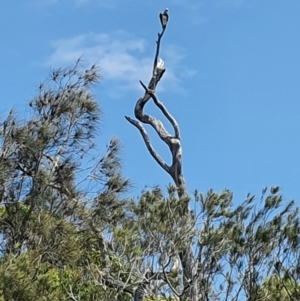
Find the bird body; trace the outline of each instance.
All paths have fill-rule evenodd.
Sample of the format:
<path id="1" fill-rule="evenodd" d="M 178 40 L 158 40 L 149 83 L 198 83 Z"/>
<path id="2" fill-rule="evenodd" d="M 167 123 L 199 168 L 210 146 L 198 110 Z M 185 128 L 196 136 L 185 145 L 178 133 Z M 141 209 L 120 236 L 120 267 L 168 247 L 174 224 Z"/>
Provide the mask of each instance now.
<path id="1" fill-rule="evenodd" d="M 164 29 L 165 29 L 168 21 L 169 16 L 168 15 L 168 8 L 166 8 L 163 12 L 159 14 L 160 21 L 163 28 Z"/>

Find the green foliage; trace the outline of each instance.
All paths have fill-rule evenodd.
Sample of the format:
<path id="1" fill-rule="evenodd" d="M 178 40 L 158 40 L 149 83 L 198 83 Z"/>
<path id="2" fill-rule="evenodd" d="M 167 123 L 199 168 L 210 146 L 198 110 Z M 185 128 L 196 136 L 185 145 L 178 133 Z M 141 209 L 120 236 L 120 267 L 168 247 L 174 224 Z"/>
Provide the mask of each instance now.
<path id="1" fill-rule="evenodd" d="M 26 252 L 17 257 L 9 256 L 2 258 L 0 265 L 0 300 L 24 300 L 69 300 L 71 295 L 80 300 L 91 300 L 103 297 L 103 291 L 100 286 L 96 286 L 90 281 L 82 277 L 83 275 L 81 270 L 75 267 L 61 269 L 53 267 L 51 264 L 37 260 L 34 253 Z"/>
<path id="2" fill-rule="evenodd" d="M 80 60 L 73 67 L 65 70 L 61 69 L 51 71 L 51 79 L 39 85 L 38 94 L 29 104 L 32 110 L 31 119 L 20 121 L 12 110 L 4 121 L 0 133 L 1 152 L 0 159 L 0 300 L 101 300 L 115 297 L 115 289 L 106 288 L 103 269 L 109 267 L 108 245 L 105 238 L 123 218 L 126 199 L 122 199 L 121 194 L 125 192 L 131 184 L 122 176 L 119 140 L 115 138 L 111 140 L 103 157 L 95 154 L 96 148 L 95 141 L 101 116 L 101 112 L 90 88 L 99 81 L 98 68 L 94 65 L 83 71 L 79 70 Z M 127 299 L 127 293 L 121 291 L 119 295 Z"/>
<path id="3" fill-rule="evenodd" d="M 261 300 L 270 301 L 284 301 L 299 300 L 300 296 L 300 285 L 296 283 L 291 279 L 287 279 L 281 278 L 277 276 L 273 276 L 265 279 L 262 284 L 259 291 L 259 297 Z"/>
<path id="4" fill-rule="evenodd" d="M 289 279 L 293 279 L 293 287 L 287 288 L 290 292 L 298 286 L 299 272 L 299 233 L 298 208 L 294 208 L 294 202 L 284 202 L 282 196 L 272 189 L 269 194 L 264 190 L 259 203 L 254 196 L 248 195 L 247 199 L 238 206 L 234 206 L 232 193 L 227 190 L 217 194 L 211 190 L 204 196 L 195 191 L 195 210 L 185 213 L 181 208 L 186 206 L 186 199 L 177 199 L 176 190 L 169 187 L 169 197 L 164 197 L 160 189 L 155 187 L 143 192 L 137 203 L 131 204 L 130 209 L 131 214 L 124 221 L 121 228 L 115 230 L 115 238 L 121 248 L 123 256 L 123 270 L 127 262 L 131 262 L 130 267 L 135 260 L 139 263 L 138 270 L 150 270 L 149 276 L 161 280 L 153 284 L 155 294 L 173 298 L 182 291 L 184 283 L 182 268 L 184 258 L 180 258 L 181 251 L 192 245 L 194 261 L 197 266 L 196 282 L 200 291 L 205 292 L 208 300 L 232 300 L 239 299 L 243 295 L 248 296 L 246 300 L 265 300 L 262 293 L 266 277 L 271 273 L 277 274 L 284 279 L 284 275 L 288 275 Z M 120 267 L 122 260 L 118 257 Z"/>
<path id="5" fill-rule="evenodd" d="M 0 297 L 4 300 L 60 300 L 63 296 L 60 292 L 59 287 L 60 285 L 59 272 L 46 264 L 40 264 L 37 268 L 32 260 L 31 254 L 27 253 L 27 252 L 17 257 L 12 255 L 5 256 L 1 259 L 0 270 L 0 280 L 1 284 L 0 291 Z"/>
<path id="6" fill-rule="evenodd" d="M 293 202 L 286 202 L 280 194 L 279 187 L 271 187 L 270 192 L 264 189 L 260 201 L 250 194 L 239 206 L 234 202 L 232 193 L 226 190 L 219 193 L 209 190 L 205 195 L 195 192 L 193 198 L 181 197 L 178 189 L 170 185 L 165 195 L 159 187 L 144 190 L 136 201 L 123 196 L 130 187 L 130 181 L 122 176 L 121 145 L 117 138 L 112 138 L 104 154 L 99 157 L 95 139 L 101 118 L 101 111 L 91 92 L 91 87 L 100 80 L 96 66 L 80 72 L 78 61 L 73 69 L 51 71 L 51 79 L 40 85 L 37 96 L 31 101 L 32 115 L 28 120 L 20 121 L 12 110 L 4 121 L 0 133 L 1 150 L 0 157 L 0 300 L 55 300 L 111 300 L 128 301 L 139 294 L 147 301 L 171 301 L 180 299 L 191 286 L 197 286 L 202 301 L 233 300 L 261 301 L 276 300 L 299 300 L 300 258 L 300 239 L 299 213 Z M 193 276 L 187 280 L 185 266 Z"/>

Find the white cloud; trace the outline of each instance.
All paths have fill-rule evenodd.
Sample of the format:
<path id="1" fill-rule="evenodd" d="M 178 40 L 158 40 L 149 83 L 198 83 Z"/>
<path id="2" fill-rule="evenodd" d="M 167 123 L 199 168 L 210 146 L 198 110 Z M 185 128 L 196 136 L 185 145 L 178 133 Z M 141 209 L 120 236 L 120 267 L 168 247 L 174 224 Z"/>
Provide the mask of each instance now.
<path id="1" fill-rule="evenodd" d="M 109 34 L 96 34 L 90 33 L 85 35 L 81 35 L 71 38 L 58 40 L 52 43 L 54 50 L 46 63 L 52 67 L 60 67 L 67 64 L 72 65 L 76 59 L 81 58 L 88 66 L 97 62 L 100 68 L 101 75 L 105 81 L 118 81 L 117 87 L 123 89 L 140 89 L 138 82 L 140 80 L 147 82 L 151 77 L 153 61 L 153 56 L 155 44 L 153 40 L 153 45 L 146 45 L 146 40 L 133 37 L 124 31 L 119 31 Z M 191 70 L 183 64 L 184 57 L 183 52 L 171 45 L 167 46 L 163 45 L 162 57 L 165 62 L 167 71 L 161 84 L 160 89 L 167 85 L 177 92 L 183 88 L 179 86 L 183 78 L 192 76 L 195 71 Z M 146 47 L 151 51 L 151 55 L 147 55 Z"/>

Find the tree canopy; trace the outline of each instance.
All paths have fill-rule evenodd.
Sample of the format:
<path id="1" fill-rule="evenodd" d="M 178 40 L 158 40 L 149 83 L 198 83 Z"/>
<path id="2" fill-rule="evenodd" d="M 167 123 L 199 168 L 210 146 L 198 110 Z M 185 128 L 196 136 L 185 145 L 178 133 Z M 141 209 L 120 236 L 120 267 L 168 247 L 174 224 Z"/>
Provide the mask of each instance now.
<path id="1" fill-rule="evenodd" d="M 31 114 L 28 119 L 18 118 L 12 109 L 1 124 L 0 138 L 0 300 L 16 301 L 47 300 L 65 300 L 82 301 L 86 300 L 155 301 L 179 300 L 184 301 L 251 301 L 300 300 L 299 286 L 300 268 L 299 211 L 294 202 L 284 200 L 278 187 L 264 188 L 260 199 L 250 194 L 241 202 L 233 199 L 233 194 L 230 190 L 188 193 L 181 169 L 181 150 L 179 125 L 156 95 L 155 90 L 165 71 L 163 62 L 159 57 L 160 43 L 167 27 L 165 20 L 158 38 L 152 73 L 148 86 L 141 82 L 144 93 L 135 106 L 135 119 L 127 116 L 127 120 L 138 129 L 150 154 L 165 172 L 169 173 L 174 183 L 167 186 L 166 194 L 159 185 L 142 191 L 138 197 L 130 196 L 131 181 L 122 175 L 121 144 L 117 137 L 108 142 L 102 141 L 102 145 L 107 145 L 105 152 L 101 155 L 97 143 L 102 140 L 98 134 L 102 117 L 99 105 L 93 95 L 93 88 L 100 78 L 98 67 L 94 65 L 82 70 L 79 59 L 72 68 L 52 70 L 50 78 L 40 85 L 36 96 L 29 103 Z M 162 141 L 168 145 L 173 159 L 169 167 L 153 148 L 144 126 L 151 125 Z M 148 101 L 152 101 L 174 128 L 174 134 L 168 134 L 161 121 L 145 113 L 144 109 Z"/>

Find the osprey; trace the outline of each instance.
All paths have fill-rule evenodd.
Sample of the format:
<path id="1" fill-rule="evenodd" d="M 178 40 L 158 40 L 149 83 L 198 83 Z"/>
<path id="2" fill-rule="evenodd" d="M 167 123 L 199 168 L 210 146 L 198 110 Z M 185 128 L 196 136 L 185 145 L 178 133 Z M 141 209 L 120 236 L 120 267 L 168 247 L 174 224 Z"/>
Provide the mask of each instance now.
<path id="1" fill-rule="evenodd" d="M 168 8 L 166 8 L 163 12 L 159 14 L 160 21 L 163 29 L 165 29 L 168 21 Z"/>

